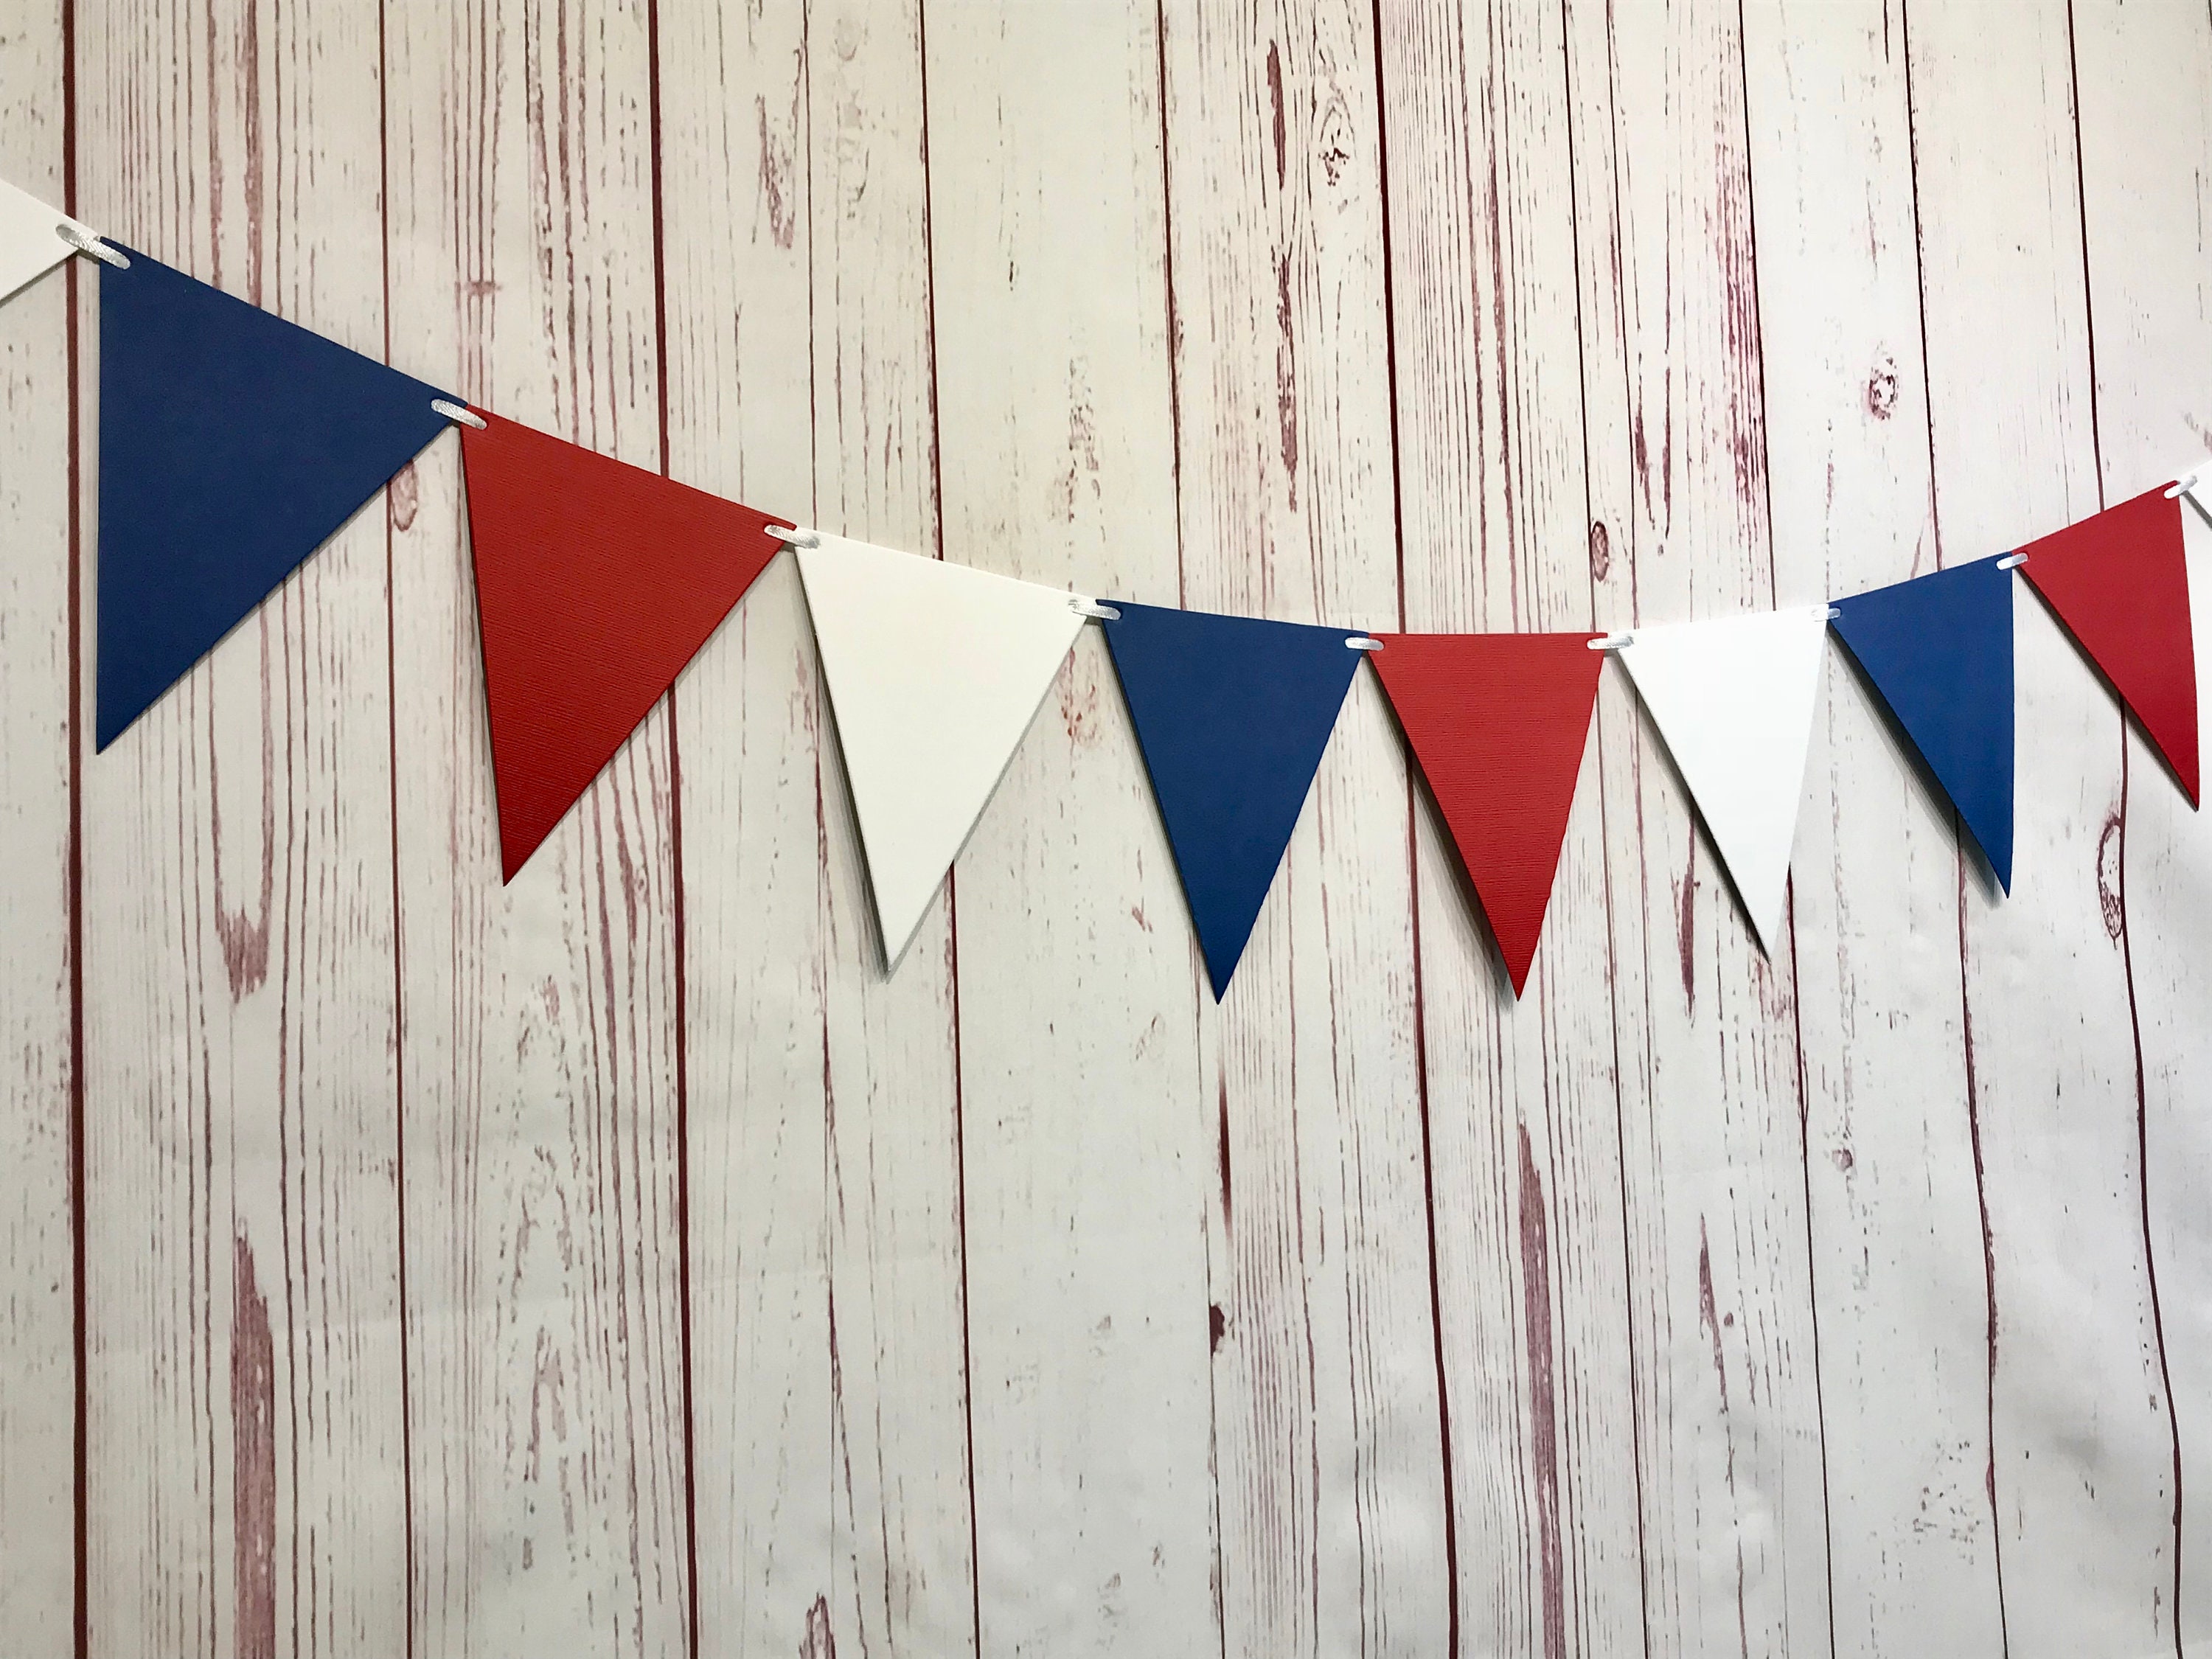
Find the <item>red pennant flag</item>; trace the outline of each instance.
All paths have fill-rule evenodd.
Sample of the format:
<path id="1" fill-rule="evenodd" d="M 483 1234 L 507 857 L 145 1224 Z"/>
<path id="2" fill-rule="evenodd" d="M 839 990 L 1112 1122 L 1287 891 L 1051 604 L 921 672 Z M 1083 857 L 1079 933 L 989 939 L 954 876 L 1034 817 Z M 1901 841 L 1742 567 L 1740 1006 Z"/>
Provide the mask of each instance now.
<path id="1" fill-rule="evenodd" d="M 1558 862 L 1587 741 L 1603 655 L 1589 648 L 1593 634 L 1382 635 L 1384 647 L 1372 659 L 1480 897 L 1518 997 L 1533 959 Z"/>
<path id="2" fill-rule="evenodd" d="M 504 871 L 510 881 L 720 624 L 783 544 L 764 533 L 768 524 L 785 522 L 487 413 L 483 430 L 463 427 L 463 447 Z"/>
<path id="3" fill-rule="evenodd" d="M 2112 685 L 2172 769 L 2194 806 L 2199 793 L 2197 698 L 2181 501 L 2166 498 L 2164 485 L 2021 548 L 2027 557 L 2022 571 Z"/>

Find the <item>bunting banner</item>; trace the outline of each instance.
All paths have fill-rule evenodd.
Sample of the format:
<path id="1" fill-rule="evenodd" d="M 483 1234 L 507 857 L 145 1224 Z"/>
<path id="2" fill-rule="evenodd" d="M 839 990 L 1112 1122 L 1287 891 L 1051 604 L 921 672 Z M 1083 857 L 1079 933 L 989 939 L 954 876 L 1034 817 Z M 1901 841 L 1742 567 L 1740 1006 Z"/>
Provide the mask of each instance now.
<path id="1" fill-rule="evenodd" d="M 2148 492 L 2025 546 L 2021 569 L 2107 679 L 2179 781 L 2193 806 L 2199 801 L 2198 744 L 2195 673 L 2179 485 Z"/>
<path id="2" fill-rule="evenodd" d="M 94 246 L 98 240 L 89 228 L 50 208 L 15 186 L 0 180 L 0 301 L 3 301 L 82 248 Z"/>
<path id="3" fill-rule="evenodd" d="M 78 252 L 100 260 L 95 744 L 102 750 L 449 424 L 461 435 L 504 878 L 513 879 L 787 542 L 794 545 L 841 746 L 887 968 L 902 956 L 1087 620 L 1099 620 L 1135 730 L 1216 1000 L 1225 995 L 1280 865 L 1359 662 L 1370 659 L 1519 996 L 1533 969 L 1607 655 L 1618 656 L 1668 750 L 1762 946 L 1781 939 L 1790 858 L 1829 620 L 1899 733 L 2008 893 L 2014 793 L 2013 568 L 2033 584 L 2197 803 L 2198 721 L 2183 515 L 2198 473 L 1996 556 L 1815 607 L 1637 629 L 1626 635 L 1385 635 L 1088 599 L 1056 588 L 819 532 L 468 407 L 446 392 L 111 242 L 11 186 L 0 184 L 0 299 Z"/>
<path id="4" fill-rule="evenodd" d="M 485 412 L 481 427 L 463 423 L 462 447 L 505 880 L 510 881 L 665 692 L 781 546 L 764 514 Z"/>
<path id="5" fill-rule="evenodd" d="M 1104 624 L 1106 637 L 1151 779 L 1217 1001 L 1224 995 L 1283 856 L 1362 654 L 1349 645 L 1364 637 L 1340 629 L 1114 602 L 1119 615 Z"/>
<path id="6" fill-rule="evenodd" d="M 1589 634 L 1382 635 L 1374 665 L 1487 918 L 1516 998 L 1524 988 L 1552 890 L 1587 743 L 1603 660 Z"/>
<path id="7" fill-rule="evenodd" d="M 945 872 L 966 842 L 1085 621 L 1069 592 L 889 549 L 809 532 L 814 544 L 799 547 L 799 564 L 860 828 L 887 966 L 899 962 Z"/>
<path id="8" fill-rule="evenodd" d="M 1780 938 L 1790 857 L 1812 724 L 1817 703 L 1827 607 L 1817 606 L 1709 621 L 1638 629 L 1619 653 L 1691 793 L 1761 946 L 1770 951 Z"/>
<path id="9" fill-rule="evenodd" d="M 126 248 L 127 267 L 103 269 L 100 307 L 100 441 L 96 744 L 105 748 L 450 423 L 432 404 L 448 395 Z"/>
<path id="10" fill-rule="evenodd" d="M 2007 894 L 2011 880 L 2014 781 L 2013 584 L 2007 559 L 1994 556 L 1836 601 L 1834 627 L 1916 754 L 1954 806 L 1966 832 Z"/>

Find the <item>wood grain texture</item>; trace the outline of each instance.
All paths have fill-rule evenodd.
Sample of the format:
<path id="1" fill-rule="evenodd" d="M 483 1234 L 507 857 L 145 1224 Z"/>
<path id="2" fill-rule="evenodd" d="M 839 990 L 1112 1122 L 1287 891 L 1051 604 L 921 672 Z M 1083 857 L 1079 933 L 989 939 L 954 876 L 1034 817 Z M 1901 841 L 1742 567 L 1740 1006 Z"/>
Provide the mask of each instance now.
<path id="1" fill-rule="evenodd" d="M 825 1018 L 827 931 L 817 751 L 825 727 L 796 564 L 787 556 L 773 564 L 679 682 L 674 701 L 682 787 L 684 975 L 697 1653 L 730 1656 L 805 1651 L 811 1632 L 830 1630 L 834 1389 Z M 813 502 L 812 372 L 807 18 L 794 10 L 732 15 L 725 6 L 662 2 L 658 15 L 669 471 L 680 480 L 805 520 Z"/>
<path id="2" fill-rule="evenodd" d="M 1201 1064 L 1218 1112 L 1218 1194 L 1210 1216 L 1212 1296 L 1224 1317 L 1213 1370 L 1224 1649 L 1234 1655 L 1432 1652 L 1448 1638 L 1450 1585 L 1421 1149 L 1407 793 L 1396 738 L 1372 675 L 1356 678 L 1231 991 L 1198 1024 Z M 1162 23 L 1171 271 L 1176 292 L 1181 583 L 1181 604 L 1291 621 L 1386 628 L 1400 613 L 1392 523 L 1389 354 L 1374 13 L 1365 5 L 1328 3 L 1290 18 L 1267 8 L 1167 7 Z"/>
<path id="3" fill-rule="evenodd" d="M 1919 1650 L 1997 1656 L 2005 1648 L 1989 1467 L 1989 1305 L 1970 1128 L 1958 913 L 1961 881 L 1987 890 L 1991 881 L 1841 647 L 1831 651 L 1822 716 L 1826 764 L 1808 780 L 1794 885 L 1799 1030 L 1805 1089 L 1806 1178 L 1818 1328 L 1836 1652 L 1872 1655 Z M 1903 6 L 1881 0 L 1841 5 L 1761 0 L 1745 7 L 1745 52 L 1775 580 L 1779 598 L 1798 604 L 1902 581 L 1936 568 L 1910 143 L 1908 74 Z"/>
<path id="4" fill-rule="evenodd" d="M 690 1624 L 681 1330 L 676 957 L 678 896 L 671 833 L 672 756 L 665 708 L 653 714 L 512 884 L 501 887 L 457 444 L 441 441 L 392 489 L 392 673 L 402 1006 L 413 1638 L 417 1654 L 679 1651 Z M 650 35 L 641 4 L 575 18 L 518 3 L 470 12 L 428 3 L 386 8 L 386 158 L 395 356 L 502 413 L 636 465 L 661 460 L 652 182 Z"/>
<path id="5" fill-rule="evenodd" d="M 2145 1256 L 2136 1128 L 2139 1097 L 2120 893 L 2124 747 L 2118 709 L 2047 611 L 2025 592 L 2016 602 L 2019 750 L 2014 899 L 2000 902 L 1972 880 L 1960 890 L 1972 1088 L 1993 1287 L 1991 1443 L 2007 1631 L 2013 1655 L 2107 1650 L 2147 1653 L 2174 1643 L 2172 1437 Z M 1996 38 L 1972 7 L 1915 10 L 1910 40 L 1937 526 L 1946 559 L 1996 551 L 2100 507 L 2068 7 L 2021 6 Z"/>
<path id="6" fill-rule="evenodd" d="M 1611 677 L 1601 698 L 1599 757 L 1608 818 L 1614 1004 L 1649 1651 L 1672 1655 L 1735 1646 L 1774 1650 L 1826 1637 L 1830 1617 L 1826 1510 L 1802 1133 L 1803 1081 L 1789 947 L 1762 956 L 1660 744 Z M 1591 516 L 1609 551 L 1595 580 L 1598 626 L 1730 615 L 1775 604 L 1739 9 L 1700 3 L 1679 8 L 1585 9 L 1571 13 L 1569 37 Z"/>
<path id="7" fill-rule="evenodd" d="M 265 1654 L 392 1651 L 405 1640 L 405 1528 L 395 1164 L 396 1096 L 385 533 L 374 508 L 359 516 L 102 757 L 83 754 L 87 1516 L 89 1644 L 94 1651 Z M 104 113 L 78 134 L 82 208 L 93 222 L 185 270 L 378 357 L 386 345 L 381 271 L 359 252 L 380 242 L 377 30 L 355 7 L 77 6 L 73 46 L 79 103 Z M 96 526 L 96 284 L 82 283 L 84 523 Z M 89 605 L 81 647 L 88 711 L 95 645 Z"/>
<path id="8" fill-rule="evenodd" d="M 1838 651 L 1807 779 L 1790 929 L 1763 956 L 1624 677 L 1609 670 L 1534 975 L 1517 1004 L 1371 675 L 1359 676 L 1236 984 L 1216 1009 L 1102 639 L 1079 645 L 896 975 L 887 979 L 796 570 L 774 566 L 530 867 L 500 888 L 458 447 L 442 440 L 106 757 L 73 748 L 93 651 L 98 280 L 76 273 L 80 635 L 70 638 L 68 278 L 0 311 L 0 798 L 6 1168 L 0 1176 L 0 1620 L 10 1654 L 1576 1654 L 2164 1653 L 2212 1641 L 2212 1447 L 2206 831 L 2039 602 L 2020 594 L 2019 881 L 2002 901 Z M 61 202 L 72 146 L 82 216 L 220 285 L 536 426 L 799 521 L 1058 586 L 1354 628 L 1614 628 L 1810 601 L 1997 551 L 2212 453 L 2203 234 L 2212 155 L 2212 17 L 2199 0 L 1069 0 L 1066 4 L 340 0 L 37 0 L 0 22 L 0 175 Z M 70 1091 L 86 1127 L 82 1319 L 70 1284 Z M 83 915 L 68 910 L 71 818 L 82 820 Z"/>
<path id="9" fill-rule="evenodd" d="M 1587 760 L 1531 980 L 1516 1006 L 1473 893 L 1424 790 L 1415 816 L 1427 1146 L 1442 1370 L 1447 1390 L 1460 1651 L 1613 1654 L 1643 1644 L 1644 1595 L 1613 1026 L 1604 792 Z M 1572 163 L 1562 8 L 1504 1 L 1470 15 L 1455 5 L 1391 9 L 1382 27 L 1405 624 L 1411 630 L 1570 629 L 1589 626 L 1593 541 L 1588 530 L 1573 198 L 1556 187 Z"/>
<path id="10" fill-rule="evenodd" d="M 1184 907 L 1103 640 L 1091 629 L 1078 644 L 958 864 L 961 1092 L 980 1652 L 1129 1651 L 1172 1655 L 1220 1652 L 1206 1212 L 1219 1122 L 1199 1062 L 1200 991 Z M 1139 0 L 1071 11 L 931 3 L 927 11 L 932 174 L 931 240 L 946 556 L 1045 583 L 1147 599 L 1176 592 L 1177 551 L 1159 44 L 1154 7 Z M 1133 832 L 1100 838 L 1086 826 L 1110 821 Z"/>
<path id="11" fill-rule="evenodd" d="M 2203 279 L 2212 168 L 2212 12 L 2172 3 L 2076 4 L 2071 15 L 2088 309 L 2094 330 L 2095 430 L 2103 498 L 2117 502 L 2204 460 L 2212 446 L 2212 299 Z M 2141 1176 L 2163 1382 L 2174 1417 L 2175 1638 L 2185 1653 L 2212 1642 L 2212 1307 L 2205 1291 L 2212 1283 L 2212 1136 L 2205 1126 L 2212 1048 L 2203 1013 L 2212 980 L 2202 951 L 2212 911 L 2209 830 L 2136 728 L 2124 739 L 2119 860 L 2123 963 L 2130 994 L 2138 1060 Z M 2185 509 L 2196 638 L 2212 639 L 2212 522 Z M 2198 706 L 2211 706 L 2200 657 Z"/>
<path id="12" fill-rule="evenodd" d="M 824 1057 L 829 1097 L 834 1549 L 829 1632 L 847 1651 L 962 1654 L 975 1643 L 974 1522 L 968 1483 L 968 1379 L 962 1234 L 956 884 L 948 882 L 914 933 L 897 975 L 887 978 L 842 764 L 827 740 L 817 751 L 826 842 L 828 991 Z M 812 251 L 814 521 L 839 534 L 927 553 L 941 552 L 923 15 L 918 4 L 850 2 L 811 11 L 809 224 Z"/>
<path id="13" fill-rule="evenodd" d="M 52 1659 L 72 1651 L 75 1611 L 76 1272 L 71 1228 L 72 1111 L 76 1068 L 72 1035 L 72 705 L 71 362 L 67 331 L 74 276 L 56 270 L 0 309 L 0 521 L 9 526 L 9 556 L 0 572 L 0 1627 L 27 1659 Z M 55 90 L 64 70 L 63 7 L 48 3 L 21 8 L 0 38 L 0 176 L 53 204 L 65 201 L 64 128 Z"/>

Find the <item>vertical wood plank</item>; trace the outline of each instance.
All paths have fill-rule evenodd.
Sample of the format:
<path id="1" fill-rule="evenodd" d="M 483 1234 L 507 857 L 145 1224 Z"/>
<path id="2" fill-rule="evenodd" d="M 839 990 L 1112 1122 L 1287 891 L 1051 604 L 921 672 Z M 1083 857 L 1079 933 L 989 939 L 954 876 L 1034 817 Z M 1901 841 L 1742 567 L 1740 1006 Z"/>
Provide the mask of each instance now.
<path id="1" fill-rule="evenodd" d="M 1617 1654 L 1642 1648 L 1644 1606 L 1605 867 L 1606 805 L 1594 764 L 1583 776 L 1528 994 L 1516 1004 L 1471 890 L 1425 792 L 1416 811 L 1425 1072 L 1442 1358 L 1449 1406 L 1461 1651 Z M 1389 171 L 1406 625 L 1415 631 L 1577 629 L 1591 621 L 1591 560 L 1606 555 L 1588 533 L 1573 200 L 1556 187 L 1571 160 L 1562 7 L 1499 0 L 1474 14 L 1444 4 L 1385 9 L 1382 40 Z"/>
<path id="2" fill-rule="evenodd" d="M 1989 1467 L 1989 1309 L 1970 1119 L 1958 916 L 1962 846 L 1948 803 L 1926 782 L 1841 647 L 1830 653 L 1823 708 L 1826 764 L 1809 780 L 1794 886 L 1799 1027 L 1806 1083 L 1807 1177 L 1823 1400 L 1835 1651 L 1869 1656 L 1915 1650 L 1996 1656 L 2005 1646 Z M 1744 8 L 1746 67 L 1776 586 L 1794 600 L 1842 596 L 1936 569 L 1903 7 L 1893 0 L 1753 0 Z M 1988 876 L 1967 842 L 1966 879 L 1986 886 Z"/>
<path id="3" fill-rule="evenodd" d="M 1213 1371 L 1224 1649 L 1237 1654 L 1436 1652 L 1449 1638 L 1449 1565 L 1421 1146 L 1407 783 L 1396 738 L 1372 675 L 1358 675 L 1238 975 L 1217 1014 L 1199 1011 L 1202 1064 L 1219 1121 L 1219 1195 L 1212 1211 L 1213 1301 L 1223 1311 Z M 1335 0 L 1298 11 L 1170 5 L 1163 21 L 1171 261 L 1176 296 L 1182 568 L 1179 599 L 1194 607 L 1359 629 L 1398 620 L 1376 52 L 1372 7 Z"/>
<path id="4" fill-rule="evenodd" d="M 2212 185 L 2212 18 L 2203 5 L 2083 0 L 2071 9 L 2099 458 L 2104 500 L 2116 502 L 2205 459 L 2212 448 L 2212 295 L 2204 278 Z M 2212 1025 L 2204 1018 L 2212 981 L 2204 945 L 2212 933 L 2212 839 L 2154 750 L 2131 731 L 2125 744 L 2120 858 L 2123 958 L 2131 994 L 2142 1082 L 2139 1126 L 2146 1224 L 2165 1376 L 2175 1419 L 2179 1521 L 2176 1639 L 2184 1651 L 2212 1640 L 2212 1137 L 2204 1126 L 2212 1092 Z M 2205 672 L 2212 658 L 2212 522 L 2186 509 L 2202 709 L 2212 707 Z"/>
<path id="5" fill-rule="evenodd" d="M 1972 1089 L 1993 1296 L 1992 1472 L 2010 1653 L 2148 1652 L 2172 1643 L 2174 1534 L 2172 1433 L 2148 1283 L 2137 1153 L 2138 1086 L 2121 924 L 2123 728 L 2117 706 L 2032 591 L 2016 594 L 2018 765 L 2014 898 L 2003 902 L 1972 878 L 1960 890 Z M 2016 6 L 1997 32 L 1976 6 L 1914 7 L 1909 40 L 1937 520 L 1946 559 L 1998 551 L 2099 508 L 2091 343 L 2083 267 L 2068 5 Z"/>
<path id="6" fill-rule="evenodd" d="M 1601 698 L 1600 763 L 1608 814 L 1615 1006 L 1649 1650 L 1663 1654 L 1778 1648 L 1828 1627 L 1828 1550 L 1806 1211 L 1794 978 L 1785 939 L 1761 955 L 1673 769 L 1614 672 Z M 1571 9 L 1568 36 L 1593 542 L 1607 550 L 1592 563 L 1600 626 L 1731 615 L 1774 603 L 1739 13 L 1734 5 Z"/>
<path id="7" fill-rule="evenodd" d="M 385 532 L 372 506 L 103 756 L 83 752 L 90 1635 L 94 1651 L 263 1654 L 394 1651 L 404 1643 L 404 1432 L 394 1167 L 396 1079 Z M 78 106 L 102 112 L 80 135 L 81 216 L 197 276 L 375 356 L 386 353 L 378 169 L 379 49 L 374 19 L 345 5 L 184 7 L 78 6 Z M 82 283 L 85 526 L 96 525 L 96 285 Z M 84 708 L 90 710 L 94 617 L 84 607 Z"/>
<path id="8" fill-rule="evenodd" d="M 0 837 L 8 852 L 0 864 L 0 1240 L 7 1280 L 0 1288 L 0 1627 L 27 1659 L 71 1653 L 74 1641 L 76 1371 L 70 1144 L 74 1065 L 71 1033 L 71 574 L 70 401 L 74 392 L 66 336 L 71 278 L 57 270 L 0 307 L 0 521 L 9 526 L 9 555 L 0 568 Z M 0 38 L 0 176 L 56 206 L 64 204 L 64 8 L 51 3 L 21 7 Z"/>
<path id="9" fill-rule="evenodd" d="M 671 838 L 671 755 L 665 710 L 655 711 L 513 884 L 501 885 L 457 443 L 441 440 L 392 494 L 396 862 L 405 952 L 402 983 L 416 1652 L 675 1654 L 686 1646 L 690 1600 L 678 1255 L 675 951 L 678 892 Z M 581 18 L 512 1 L 476 10 L 412 3 L 386 8 L 386 140 L 395 341 L 463 395 L 605 453 L 650 467 L 660 460 L 647 7 L 625 3 Z"/>
<path id="10" fill-rule="evenodd" d="M 823 825 L 816 763 L 823 725 L 797 567 L 787 557 L 770 568 L 679 681 L 675 696 L 681 789 L 698 1650 L 704 1656 L 819 1652 L 831 1629 L 834 1362 L 829 1247 Z M 712 0 L 661 0 L 657 14 L 670 471 L 679 479 L 805 522 L 812 512 L 811 197 L 810 21 L 803 8 L 734 13 Z"/>
<path id="11" fill-rule="evenodd" d="M 828 997 L 825 1056 L 829 1097 L 835 1552 L 830 1629 L 848 1650 L 957 1654 L 973 1650 L 975 1613 L 968 1453 L 955 890 L 949 884 L 933 903 L 894 975 L 887 976 L 841 759 L 825 739 L 818 755 L 826 839 Z M 929 134 L 921 0 L 885 5 L 841 0 L 810 15 L 811 235 L 812 240 L 814 521 L 836 532 L 926 554 L 940 553 L 930 232 Z"/>
<path id="12" fill-rule="evenodd" d="M 958 864 L 960 1051 L 981 1651 L 1218 1653 L 1206 1218 L 1217 1121 L 1201 1083 L 1188 923 L 1103 640 L 1083 636 Z M 1173 597 L 1177 559 L 1158 18 L 1151 0 L 1041 9 L 933 0 L 927 6 L 933 277 L 946 556 L 1084 592 Z"/>

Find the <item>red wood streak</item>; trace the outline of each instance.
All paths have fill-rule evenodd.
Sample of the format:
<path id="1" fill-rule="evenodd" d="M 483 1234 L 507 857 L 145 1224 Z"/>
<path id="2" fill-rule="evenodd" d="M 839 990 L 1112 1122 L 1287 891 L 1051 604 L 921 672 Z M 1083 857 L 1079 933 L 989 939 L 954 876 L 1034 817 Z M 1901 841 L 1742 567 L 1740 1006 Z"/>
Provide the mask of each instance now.
<path id="1" fill-rule="evenodd" d="M 1564 1564 L 1559 1513 L 1559 1402 L 1554 1365 L 1550 1253 L 1544 1191 L 1525 1121 L 1516 1125 L 1520 1175 L 1520 1247 L 1525 1339 L 1531 1384 L 1530 1422 L 1537 1512 L 1544 1650 L 1547 1659 L 1564 1659 L 1567 1648 L 1564 1586 Z"/>
<path id="2" fill-rule="evenodd" d="M 253 1254 L 242 1234 L 234 1239 L 230 1400 L 232 1415 L 235 1639 L 237 1659 L 276 1659 L 274 1565 L 276 1520 L 274 1353 L 267 1301 L 258 1287 Z"/>
<path id="3" fill-rule="evenodd" d="M 73 1455 L 72 1523 L 73 1563 L 72 1617 L 74 1659 L 89 1659 L 88 1435 L 85 1103 L 84 934 L 82 921 L 82 622 L 83 558 L 79 260 L 66 261 L 68 398 L 67 468 L 68 607 L 68 802 L 67 860 L 70 1023 L 68 1154 L 72 1318 Z M 61 0 L 63 173 L 65 213 L 78 215 L 78 193 L 76 0 Z"/>

